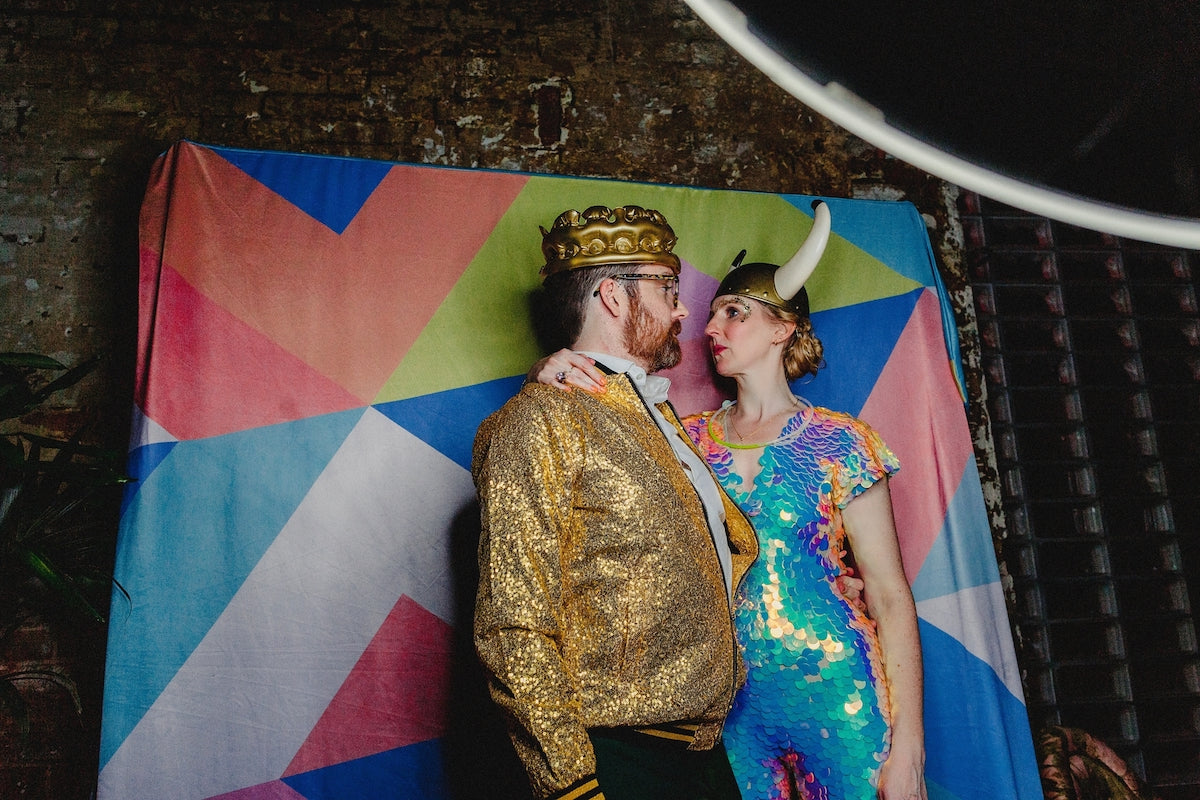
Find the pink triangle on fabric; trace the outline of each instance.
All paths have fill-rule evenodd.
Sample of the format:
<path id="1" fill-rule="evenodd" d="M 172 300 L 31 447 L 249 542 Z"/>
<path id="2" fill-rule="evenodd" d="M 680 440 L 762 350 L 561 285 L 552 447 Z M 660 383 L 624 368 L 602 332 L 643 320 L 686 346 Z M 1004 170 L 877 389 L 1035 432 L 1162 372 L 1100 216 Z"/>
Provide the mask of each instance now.
<path id="1" fill-rule="evenodd" d="M 163 259 L 195 285 L 198 291 L 367 403 L 376 395 L 470 263 L 528 180 L 526 175 L 394 165 L 341 234 L 336 233 L 211 150 L 193 145 L 182 145 L 175 161 L 170 213 L 162 247 Z"/>
<path id="2" fill-rule="evenodd" d="M 149 418 L 181 440 L 202 438 L 359 407 L 363 402 L 198 292 L 170 267 L 164 265 L 155 277 L 153 338 L 147 341 L 144 351 L 147 361 L 139 366 L 135 400 Z"/>
<path id="3" fill-rule="evenodd" d="M 682 416 L 718 408 L 724 399 L 729 399 L 716 383 L 717 377 L 712 365 L 709 337 L 703 332 L 707 324 L 709 304 L 719 283 L 716 279 L 696 269 L 684 260 L 681 272 L 681 301 L 690 312 L 683 321 L 680 337 L 683 355 L 679 364 L 660 373 L 671 380 L 670 398 L 677 412 Z"/>
<path id="4" fill-rule="evenodd" d="M 914 310 L 859 416 L 874 427 L 900 459 L 901 470 L 889 484 L 906 575 L 910 583 L 915 579 L 944 524 L 945 516 L 961 480 L 968 459 L 974 457 L 962 400 L 949 363 L 942 332 L 940 310 L 935 292 L 926 289 L 915 305 Z"/>
<path id="5" fill-rule="evenodd" d="M 453 628 L 405 595 L 401 597 L 283 774 L 287 777 L 442 736 L 445 730 L 453 652 Z"/>
<path id="6" fill-rule="evenodd" d="M 715 372 L 712 367 L 709 339 L 705 337 L 701 339 L 681 340 L 682 358 L 678 365 L 660 373 L 671 380 L 670 399 L 678 414 L 684 416 L 718 408 L 726 397 L 715 383 Z"/>

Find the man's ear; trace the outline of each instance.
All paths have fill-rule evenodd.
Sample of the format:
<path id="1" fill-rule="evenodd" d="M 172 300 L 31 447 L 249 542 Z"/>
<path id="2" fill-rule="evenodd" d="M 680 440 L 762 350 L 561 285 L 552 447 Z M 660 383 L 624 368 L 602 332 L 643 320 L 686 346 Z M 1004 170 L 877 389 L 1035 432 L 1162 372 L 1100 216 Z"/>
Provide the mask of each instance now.
<path id="1" fill-rule="evenodd" d="M 614 318 L 621 316 L 628 302 L 628 298 L 617 280 L 610 277 L 602 280 L 597 289 L 602 308 Z"/>

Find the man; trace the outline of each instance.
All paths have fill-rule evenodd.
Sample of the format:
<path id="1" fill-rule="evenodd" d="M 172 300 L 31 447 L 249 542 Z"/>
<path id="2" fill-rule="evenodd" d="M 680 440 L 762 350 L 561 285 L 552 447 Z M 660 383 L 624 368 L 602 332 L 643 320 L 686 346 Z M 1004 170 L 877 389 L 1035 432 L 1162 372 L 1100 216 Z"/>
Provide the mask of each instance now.
<path id="1" fill-rule="evenodd" d="M 532 382 L 483 424 L 476 438 L 473 471 L 481 502 L 480 580 L 475 621 L 476 647 L 489 673 L 493 697 L 509 717 L 511 737 L 538 797 L 577 800 L 738 800 L 740 796 L 720 740 L 721 727 L 743 672 L 729 611 L 732 594 L 757 552 L 754 532 L 688 442 L 666 397 L 669 380 L 649 374 L 678 363 L 680 322 L 689 312 L 678 300 L 679 259 L 672 252 L 676 235 L 659 212 L 634 206 L 565 211 L 543 235 L 545 303 L 573 349 L 591 355 L 609 376 L 604 392 L 567 392 Z"/>

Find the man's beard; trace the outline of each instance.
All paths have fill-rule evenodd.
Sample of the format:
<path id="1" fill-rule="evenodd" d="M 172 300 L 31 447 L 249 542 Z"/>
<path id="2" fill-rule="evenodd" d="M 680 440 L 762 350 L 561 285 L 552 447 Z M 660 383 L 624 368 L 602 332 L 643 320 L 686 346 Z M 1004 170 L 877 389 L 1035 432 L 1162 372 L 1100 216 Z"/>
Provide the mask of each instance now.
<path id="1" fill-rule="evenodd" d="M 681 360 L 682 352 L 678 337 L 681 332 L 681 323 L 675 319 L 668 325 L 663 325 L 647 312 L 636 294 L 630 294 L 630 315 L 627 321 L 624 333 L 624 345 L 629 354 L 637 361 L 645 363 L 648 374 L 674 366 Z"/>

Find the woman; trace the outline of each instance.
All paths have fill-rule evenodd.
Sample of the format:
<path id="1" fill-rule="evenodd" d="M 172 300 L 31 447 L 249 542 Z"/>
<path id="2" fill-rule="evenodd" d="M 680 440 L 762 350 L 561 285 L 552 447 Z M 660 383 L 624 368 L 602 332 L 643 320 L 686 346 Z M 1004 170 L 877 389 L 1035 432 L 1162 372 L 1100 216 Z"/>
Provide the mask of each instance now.
<path id="1" fill-rule="evenodd" d="M 926 800 L 922 708 L 922 669 L 915 608 L 901 562 L 886 478 L 899 467 L 894 455 L 868 425 L 848 415 L 813 406 L 793 395 L 788 382 L 816 371 L 823 355 L 821 343 L 812 333 L 804 284 L 819 259 L 829 227 L 828 210 L 820 203 L 812 236 L 784 268 L 762 263 L 741 265 L 742 251 L 711 303 L 707 328 L 716 371 L 737 384 L 737 401 L 684 420 L 686 429 L 722 485 L 750 517 L 759 536 L 760 556 L 740 588 L 734 613 L 748 669 L 747 682 L 737 696 L 725 729 L 725 744 L 746 800 L 781 798 L 788 800 Z M 595 391 L 603 389 L 603 376 L 584 355 L 562 350 L 533 368 L 540 381 Z M 866 584 L 862 599 L 846 599 L 838 578 L 852 567 Z"/>

